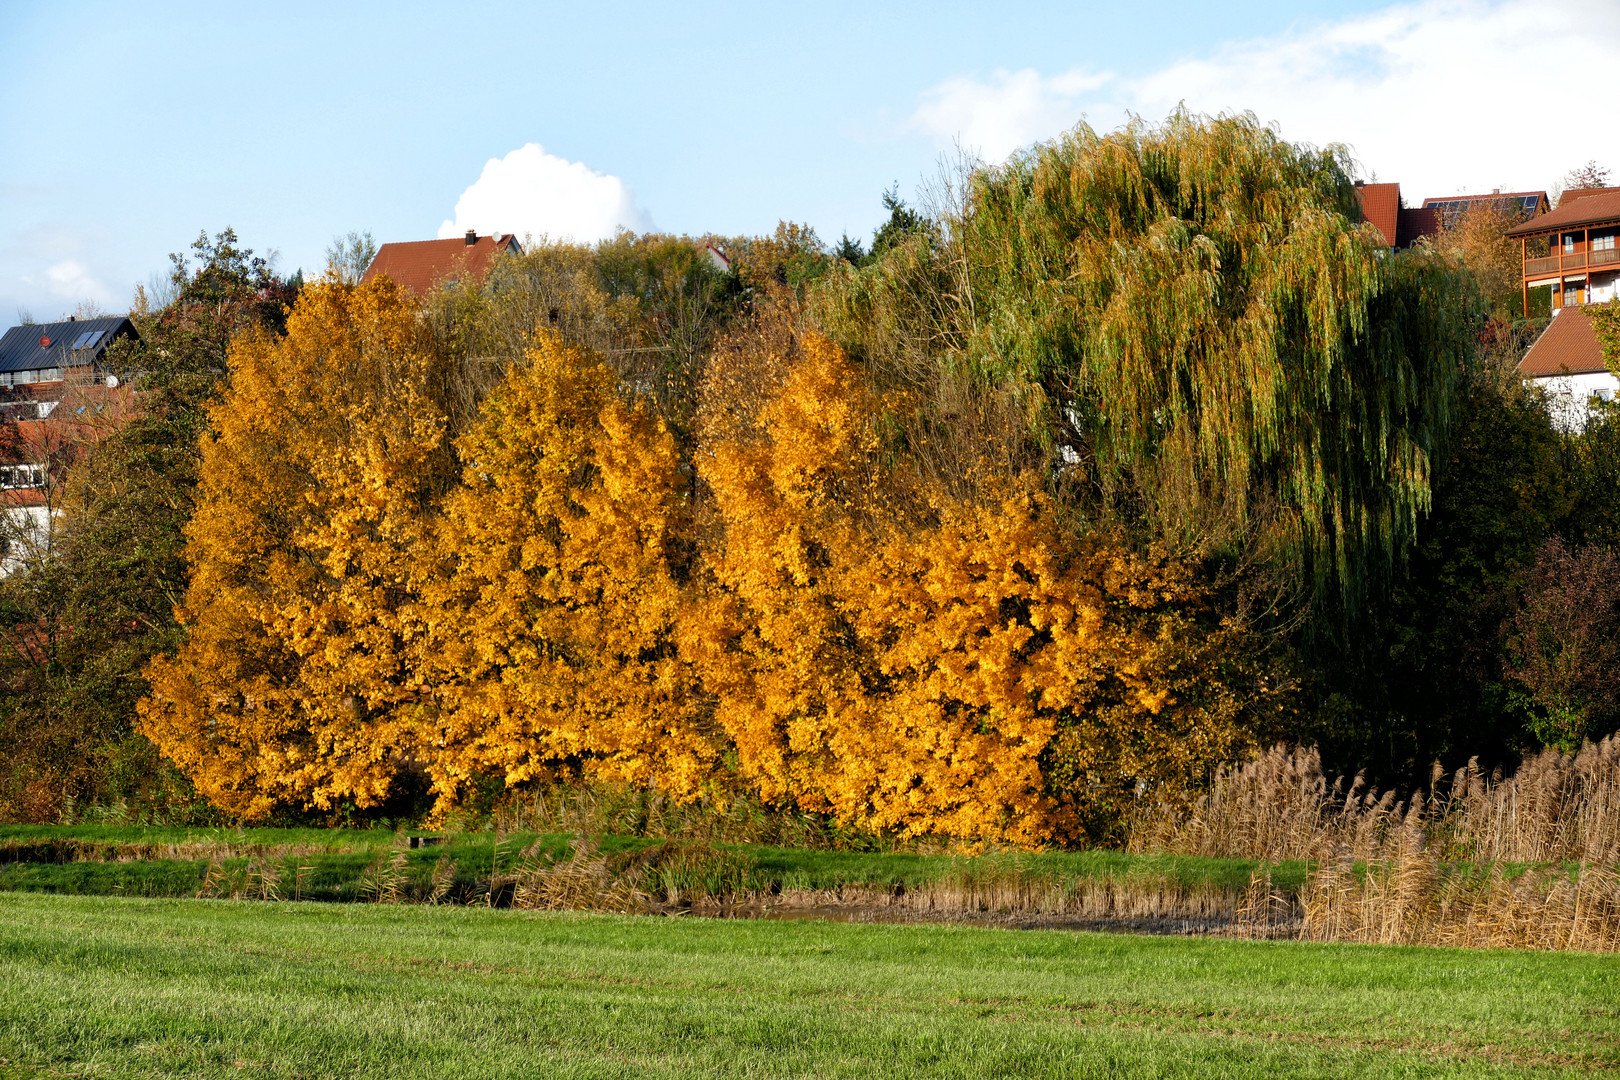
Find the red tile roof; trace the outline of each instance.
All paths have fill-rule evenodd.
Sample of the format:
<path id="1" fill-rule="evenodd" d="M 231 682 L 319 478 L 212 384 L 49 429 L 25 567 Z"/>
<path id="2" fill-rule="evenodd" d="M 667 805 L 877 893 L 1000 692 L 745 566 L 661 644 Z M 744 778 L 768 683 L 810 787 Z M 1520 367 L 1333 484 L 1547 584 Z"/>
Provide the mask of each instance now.
<path id="1" fill-rule="evenodd" d="M 480 282 L 486 276 L 495 257 L 502 252 L 521 253 L 521 248 L 512 235 L 479 236 L 473 244 L 463 238 L 382 244 L 362 279 L 364 284 L 379 276 L 388 276 L 406 293 L 421 297 L 437 286 L 470 277 Z"/>
<path id="2" fill-rule="evenodd" d="M 1529 377 L 1602 372 L 1607 370 L 1594 329 L 1583 306 L 1571 306 L 1562 309 L 1533 344 L 1519 364 L 1518 371 L 1521 376 Z"/>
<path id="3" fill-rule="evenodd" d="M 1400 191 L 1398 183 L 1357 184 L 1364 220 L 1376 226 L 1384 236 L 1386 244 L 1394 246 L 1399 239 L 1398 220 L 1400 205 Z"/>
<path id="4" fill-rule="evenodd" d="M 1557 231 L 1566 228 L 1574 228 L 1611 222 L 1620 222 L 1620 189 L 1604 189 L 1604 190 L 1570 193 L 1564 197 L 1558 208 L 1505 231 L 1507 237 L 1528 236 Z"/>
<path id="5" fill-rule="evenodd" d="M 1560 197 L 1559 208 L 1577 200 L 1597 195 L 1608 194 L 1620 192 L 1620 187 L 1602 187 L 1600 188 L 1585 188 L 1566 191 Z"/>

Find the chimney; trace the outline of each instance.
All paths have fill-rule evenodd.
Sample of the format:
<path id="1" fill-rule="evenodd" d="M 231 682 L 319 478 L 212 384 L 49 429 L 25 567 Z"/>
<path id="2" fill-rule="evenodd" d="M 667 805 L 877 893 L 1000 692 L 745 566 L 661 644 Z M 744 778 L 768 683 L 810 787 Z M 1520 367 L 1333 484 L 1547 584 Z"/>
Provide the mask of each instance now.
<path id="1" fill-rule="evenodd" d="M 477 240 L 476 230 L 468 229 L 465 235 L 465 244 L 470 246 L 475 244 Z"/>

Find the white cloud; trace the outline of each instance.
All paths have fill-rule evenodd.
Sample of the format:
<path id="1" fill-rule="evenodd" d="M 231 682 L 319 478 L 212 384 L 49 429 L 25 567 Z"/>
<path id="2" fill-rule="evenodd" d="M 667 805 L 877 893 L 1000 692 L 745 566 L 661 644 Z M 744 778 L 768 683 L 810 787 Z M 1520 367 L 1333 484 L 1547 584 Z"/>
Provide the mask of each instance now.
<path id="1" fill-rule="evenodd" d="M 115 306 L 115 297 L 104 283 L 110 271 L 107 253 L 111 238 L 99 227 L 38 226 L 0 234 L 0 330 L 9 324 L 11 315 L 24 310 L 46 320 L 66 315 L 85 302 L 101 307 Z"/>
<path id="2" fill-rule="evenodd" d="M 1076 71 L 1048 78 L 1032 71 L 977 80 L 952 79 L 923 94 L 912 123 L 946 143 L 956 136 L 982 146 L 990 160 L 1001 160 L 1006 150 L 1057 134 L 1087 114 L 1094 127 L 1107 130 L 1132 112 L 1157 121 L 1182 102 L 1198 113 L 1250 111 L 1294 142 L 1346 143 L 1367 172 L 1401 183 L 1408 200 L 1466 190 L 1541 188 L 1592 157 L 1620 172 L 1620 128 L 1608 119 L 1617 102 L 1600 76 L 1620 48 L 1620 6 L 1609 0 L 1573 0 L 1556 6 L 1536 0 L 1435 0 L 1394 6 L 1369 15 L 1306 27 L 1282 36 L 1231 43 L 1204 57 L 1179 62 L 1142 77 L 1109 79 Z"/>
<path id="3" fill-rule="evenodd" d="M 478 180 L 464 191 L 456 203 L 454 220 L 445 220 L 438 231 L 439 238 L 455 238 L 471 228 L 482 234 L 497 232 L 590 242 L 611 237 L 617 230 L 648 231 L 654 227 L 649 217 L 636 203 L 633 190 L 618 178 L 545 152 L 541 145 L 531 142 L 501 158 L 488 160 Z"/>
<path id="4" fill-rule="evenodd" d="M 93 277 L 85 265 L 75 259 L 65 259 L 47 267 L 44 273 L 46 287 L 52 295 L 73 301 L 88 300 L 104 303 L 110 296 L 103 285 Z"/>
<path id="5" fill-rule="evenodd" d="M 1014 72 L 996 71 L 987 83 L 965 78 L 949 79 L 926 92 L 910 126 L 961 143 L 964 149 L 990 160 L 1001 161 L 1014 149 L 1073 125 L 1087 96 L 1107 84 L 1112 76 L 1076 70 L 1045 78 L 1031 68 Z"/>

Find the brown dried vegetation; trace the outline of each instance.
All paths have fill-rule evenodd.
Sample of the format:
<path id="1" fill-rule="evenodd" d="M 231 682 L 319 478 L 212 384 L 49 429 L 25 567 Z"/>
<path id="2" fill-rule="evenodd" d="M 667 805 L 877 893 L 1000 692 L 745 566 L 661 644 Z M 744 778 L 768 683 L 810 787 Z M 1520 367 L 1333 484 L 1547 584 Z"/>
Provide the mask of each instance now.
<path id="1" fill-rule="evenodd" d="M 1365 788 L 1360 779 L 1328 785 L 1315 750 L 1277 747 L 1248 764 L 1219 772 L 1208 794 L 1189 806 L 1157 805 L 1140 809 L 1132 823 L 1131 851 L 1314 860 L 1315 868 L 1297 897 L 1280 896 L 1258 872 L 1238 913 L 1238 930 L 1253 936 L 1296 936 L 1307 940 L 1615 951 L 1620 944 L 1620 741 L 1612 737 L 1568 755 L 1551 748 L 1531 757 L 1510 777 L 1483 775 L 1472 761 L 1446 782 L 1437 766 L 1428 792 L 1414 792 L 1409 799 Z"/>

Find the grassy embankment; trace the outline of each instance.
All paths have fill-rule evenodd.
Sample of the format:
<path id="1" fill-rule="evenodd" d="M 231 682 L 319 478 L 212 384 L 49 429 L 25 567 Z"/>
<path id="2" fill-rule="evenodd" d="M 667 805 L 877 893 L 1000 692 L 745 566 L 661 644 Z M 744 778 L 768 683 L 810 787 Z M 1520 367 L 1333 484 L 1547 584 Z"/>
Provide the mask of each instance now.
<path id="1" fill-rule="evenodd" d="M 10 894 L 0 909 L 0 1076 L 331 1077 L 707 1076 L 938 1077 L 1548 1077 L 1620 1072 L 1620 967 L 1593 955 L 1327 945 L 964 928 L 527 913 L 460 907 L 235 903 Z"/>
<path id="2" fill-rule="evenodd" d="M 1230 921 L 1260 861 L 1175 855 L 1134 855 L 1107 851 L 965 856 L 797 849 L 745 844 L 665 844 L 655 839 L 612 835 L 593 839 L 593 857 L 602 878 L 628 878 L 653 906 L 719 903 L 809 907 L 825 904 L 884 906 L 898 914 L 946 916 L 1001 913 L 1108 920 L 1159 919 Z M 489 832 L 452 834 L 442 844 L 410 850 L 394 833 L 377 830 L 258 829 L 198 830 L 117 826 L 0 826 L 0 890 L 145 897 L 222 896 L 350 901 L 387 897 L 405 901 L 433 898 L 452 903 L 510 902 L 524 882 L 537 886 L 573 873 L 571 892 L 548 906 L 599 907 L 579 886 L 580 866 L 566 833 L 511 833 L 498 838 Z M 1276 889 L 1295 892 L 1304 881 L 1305 863 L 1295 861 L 1272 868 Z"/>

